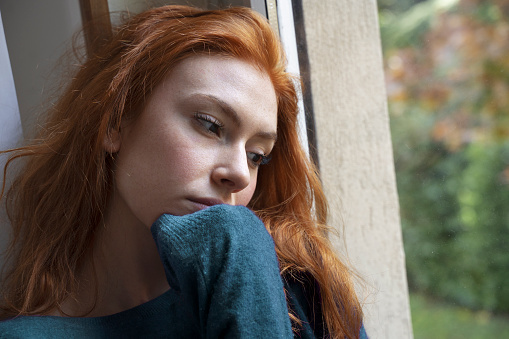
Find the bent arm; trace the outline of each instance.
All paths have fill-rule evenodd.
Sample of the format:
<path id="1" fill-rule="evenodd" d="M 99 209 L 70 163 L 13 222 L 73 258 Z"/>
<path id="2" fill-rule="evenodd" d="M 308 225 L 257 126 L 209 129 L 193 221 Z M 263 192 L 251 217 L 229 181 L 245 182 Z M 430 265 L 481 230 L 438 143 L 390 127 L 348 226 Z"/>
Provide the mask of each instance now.
<path id="1" fill-rule="evenodd" d="M 242 338 L 260 337 L 283 338 L 293 337 L 281 278 L 273 241 L 261 221 L 247 208 L 240 206 L 218 205 L 184 216 L 163 215 L 154 224 L 151 229 L 161 257 L 170 286 L 178 292 L 183 300 L 190 303 L 193 320 L 200 329 L 202 337 L 215 338 L 219 337 Z"/>

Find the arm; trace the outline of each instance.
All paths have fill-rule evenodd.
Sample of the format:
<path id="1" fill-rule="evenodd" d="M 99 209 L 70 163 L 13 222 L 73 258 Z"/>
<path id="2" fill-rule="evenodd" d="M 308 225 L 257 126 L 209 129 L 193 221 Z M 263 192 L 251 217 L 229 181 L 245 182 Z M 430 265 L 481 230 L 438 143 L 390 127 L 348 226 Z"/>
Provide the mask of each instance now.
<path id="1" fill-rule="evenodd" d="M 240 206 L 218 205 L 192 214 L 180 217 L 169 215 L 162 215 L 154 224 L 151 229 L 164 265 L 168 281 L 171 287 L 180 293 L 182 299 L 190 303 L 194 320 L 201 331 L 201 336 L 211 338 L 224 337 L 239 338 L 256 337 L 291 338 L 292 334 L 284 292 L 273 242 L 261 221 L 247 208 Z"/>

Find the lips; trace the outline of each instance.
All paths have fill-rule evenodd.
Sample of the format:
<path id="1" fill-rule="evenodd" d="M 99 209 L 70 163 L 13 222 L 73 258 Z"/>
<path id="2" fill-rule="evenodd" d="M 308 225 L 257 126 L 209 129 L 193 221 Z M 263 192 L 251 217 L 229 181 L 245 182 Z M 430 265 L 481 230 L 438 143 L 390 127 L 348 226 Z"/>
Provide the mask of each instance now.
<path id="1" fill-rule="evenodd" d="M 202 209 L 219 204 L 224 204 L 224 202 L 222 200 L 214 198 L 190 198 L 189 200 L 193 203 L 199 207 L 199 209 Z"/>

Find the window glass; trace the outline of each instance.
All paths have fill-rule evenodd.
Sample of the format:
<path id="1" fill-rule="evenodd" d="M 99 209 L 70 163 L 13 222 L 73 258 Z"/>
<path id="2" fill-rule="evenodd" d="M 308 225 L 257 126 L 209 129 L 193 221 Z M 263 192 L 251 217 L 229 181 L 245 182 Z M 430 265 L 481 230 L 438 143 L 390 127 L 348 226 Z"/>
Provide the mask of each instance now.
<path id="1" fill-rule="evenodd" d="M 468 338 L 509 337 L 509 221 L 509 42 L 509 1 L 505 0 L 378 0 L 395 162 L 412 310 L 413 325 L 416 338 Z"/>

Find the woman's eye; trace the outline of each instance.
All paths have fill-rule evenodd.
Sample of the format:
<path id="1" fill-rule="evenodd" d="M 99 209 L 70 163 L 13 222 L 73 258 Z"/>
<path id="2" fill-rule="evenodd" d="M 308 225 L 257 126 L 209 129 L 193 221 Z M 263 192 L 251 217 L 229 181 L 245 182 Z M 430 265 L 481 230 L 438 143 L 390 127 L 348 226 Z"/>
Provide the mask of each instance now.
<path id="1" fill-rule="evenodd" d="M 250 152 L 248 152 L 248 158 L 251 163 L 256 167 L 266 164 L 270 161 L 271 157 L 269 156 L 264 156 L 266 155 Z"/>
<path id="2" fill-rule="evenodd" d="M 196 113 L 195 116 L 196 120 L 200 123 L 205 130 L 209 133 L 215 134 L 216 136 L 220 136 L 223 125 L 220 121 L 208 115 L 199 113 Z"/>

